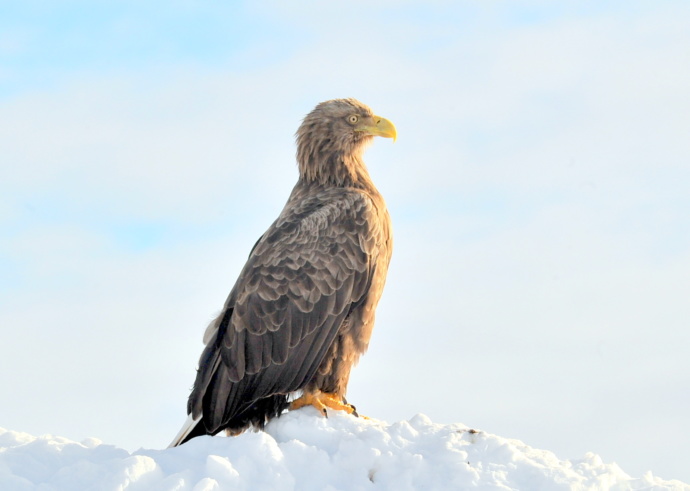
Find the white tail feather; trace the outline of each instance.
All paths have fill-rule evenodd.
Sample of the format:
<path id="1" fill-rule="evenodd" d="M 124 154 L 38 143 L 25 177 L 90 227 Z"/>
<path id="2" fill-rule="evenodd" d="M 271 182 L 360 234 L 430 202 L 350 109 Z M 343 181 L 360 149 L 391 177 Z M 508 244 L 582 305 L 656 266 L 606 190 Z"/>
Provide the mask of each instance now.
<path id="1" fill-rule="evenodd" d="M 191 414 L 190 414 L 181 429 L 168 447 L 169 448 L 175 447 L 181 444 L 184 439 L 189 435 L 201 418 L 201 414 L 198 418 L 194 419 Z"/>

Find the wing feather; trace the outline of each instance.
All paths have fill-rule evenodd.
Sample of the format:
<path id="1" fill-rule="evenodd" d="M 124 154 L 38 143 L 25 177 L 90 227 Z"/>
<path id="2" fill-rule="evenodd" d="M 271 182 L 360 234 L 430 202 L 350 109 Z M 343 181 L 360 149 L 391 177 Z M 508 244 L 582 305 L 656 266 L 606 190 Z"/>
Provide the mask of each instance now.
<path id="1" fill-rule="evenodd" d="M 374 250 L 369 216 L 372 204 L 364 194 L 344 189 L 300 190 L 296 188 L 281 215 L 256 244 L 213 329 L 209 327 L 206 336 L 207 345 L 201 360 L 196 382 L 190 398 L 189 409 L 196 417 L 203 412 L 206 426 L 211 433 L 217 431 L 256 400 L 275 394 L 286 394 L 302 388 L 313 376 L 351 309 L 363 298 L 370 284 Z"/>

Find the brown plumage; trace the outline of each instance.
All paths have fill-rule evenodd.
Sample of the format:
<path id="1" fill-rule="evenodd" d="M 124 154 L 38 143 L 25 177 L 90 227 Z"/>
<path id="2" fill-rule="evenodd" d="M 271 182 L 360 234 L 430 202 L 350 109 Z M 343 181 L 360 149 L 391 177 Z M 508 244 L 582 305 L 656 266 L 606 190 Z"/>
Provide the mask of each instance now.
<path id="1" fill-rule="evenodd" d="M 391 224 L 384 200 L 371 181 L 362 157 L 365 148 L 374 136 L 395 137 L 395 128 L 388 120 L 375 116 L 367 106 L 353 99 L 338 99 L 319 104 L 304 120 L 296 134 L 299 179 L 279 217 L 256 243 L 219 316 L 208 328 L 204 336 L 205 348 L 201 356 L 195 384 L 188 401 L 188 421 L 170 446 L 178 445 L 198 435 L 215 434 L 222 430 L 237 434 L 252 425 L 260 428 L 290 405 L 289 398 L 300 390 L 304 396 L 291 404 L 294 409 L 310 403 L 325 412 L 325 407 L 355 412 L 344 400 L 351 367 L 367 349 L 374 322 L 375 309 L 382 293 L 392 249 Z"/>

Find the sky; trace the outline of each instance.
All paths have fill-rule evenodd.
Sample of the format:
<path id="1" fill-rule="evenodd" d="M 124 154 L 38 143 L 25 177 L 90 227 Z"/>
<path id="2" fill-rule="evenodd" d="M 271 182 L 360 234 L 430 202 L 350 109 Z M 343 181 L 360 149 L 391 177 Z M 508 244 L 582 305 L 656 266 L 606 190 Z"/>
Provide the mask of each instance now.
<path id="1" fill-rule="evenodd" d="M 397 125 L 398 141 L 378 139 L 365 155 L 370 173 L 387 201 L 394 225 L 395 249 L 370 348 L 351 376 L 348 397 L 363 414 L 394 423 L 422 412 L 436 422 L 463 424 L 552 451 L 563 459 L 577 459 L 591 450 L 636 476 L 650 470 L 666 479 L 690 480 L 686 438 L 690 431 L 690 201 L 690 5 L 681 1 L 482 1 L 215 2 L 207 1 L 139 2 L 31 1 L 0 4 L 0 197 L 0 426 L 33 434 L 49 433 L 76 439 L 95 437 L 128 449 L 165 447 L 182 424 L 206 325 L 219 311 L 255 241 L 278 215 L 296 179 L 294 133 L 304 115 L 322 100 L 354 96 Z"/>

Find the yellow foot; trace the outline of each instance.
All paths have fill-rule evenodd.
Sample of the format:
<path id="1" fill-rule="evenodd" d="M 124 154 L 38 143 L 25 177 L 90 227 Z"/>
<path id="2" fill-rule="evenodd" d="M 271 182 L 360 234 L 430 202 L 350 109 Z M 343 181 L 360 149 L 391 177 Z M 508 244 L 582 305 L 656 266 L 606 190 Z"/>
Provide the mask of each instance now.
<path id="1" fill-rule="evenodd" d="M 327 408 L 344 411 L 355 416 L 359 416 L 354 406 L 346 403 L 335 394 L 331 393 L 326 393 L 318 390 L 314 392 L 307 392 L 297 399 L 293 401 L 290 406 L 290 410 L 294 410 L 306 406 L 310 405 L 314 407 L 326 417 L 328 417 Z"/>

